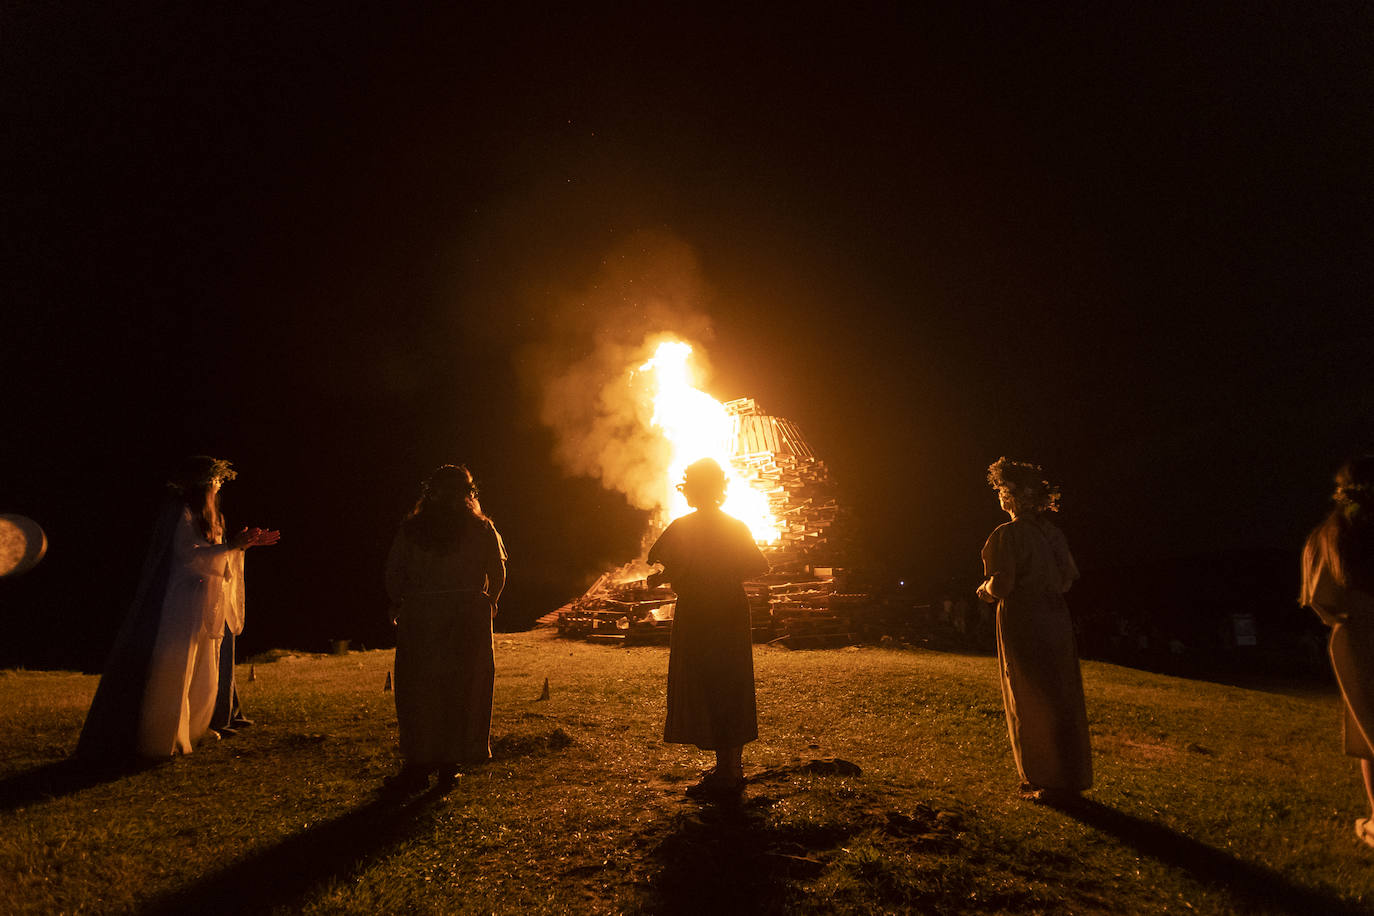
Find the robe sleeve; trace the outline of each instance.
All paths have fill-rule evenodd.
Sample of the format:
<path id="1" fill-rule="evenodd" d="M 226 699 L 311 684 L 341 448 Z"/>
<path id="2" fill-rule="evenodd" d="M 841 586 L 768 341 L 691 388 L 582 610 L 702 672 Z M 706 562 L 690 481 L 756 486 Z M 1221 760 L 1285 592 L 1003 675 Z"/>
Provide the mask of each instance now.
<path id="1" fill-rule="evenodd" d="M 1080 572 L 1072 555 L 1064 535 L 1057 527 L 1052 527 L 1050 540 L 1060 580 L 1060 592 L 1067 592 L 1076 580 L 1080 579 Z"/>
<path id="2" fill-rule="evenodd" d="M 984 584 L 986 591 L 1000 600 L 1010 595 L 1016 584 L 1016 566 L 1014 553 L 1007 541 L 1006 525 L 992 531 L 981 552 L 984 568 L 984 573 L 987 578 Z"/>
<path id="3" fill-rule="evenodd" d="M 662 533 L 649 550 L 646 561 L 650 565 L 663 565 L 666 572 L 670 572 L 673 565 L 676 561 L 676 547 L 678 536 L 673 523 Z"/>
<path id="4" fill-rule="evenodd" d="M 740 523 L 740 541 L 738 551 L 739 555 L 738 560 L 739 564 L 738 575 L 741 581 L 752 579 L 767 574 L 769 570 L 769 566 L 765 557 L 759 548 L 747 526 Z"/>
<path id="5" fill-rule="evenodd" d="M 194 576 L 224 578 L 228 572 L 229 555 L 239 552 L 234 546 L 211 544 L 202 537 L 195 527 L 190 510 L 185 509 L 174 537 L 174 556 L 177 563 Z"/>
<path id="6" fill-rule="evenodd" d="M 195 527 L 189 507 L 183 513 L 174 536 L 173 551 L 174 563 L 197 584 L 186 594 L 193 605 L 188 611 L 199 616 L 204 633 L 212 639 L 222 639 L 226 622 L 226 604 L 232 590 L 231 556 L 242 551 L 229 545 L 209 544 Z"/>
<path id="7" fill-rule="evenodd" d="M 493 603 L 497 602 L 506 582 L 506 565 L 507 555 L 503 540 L 501 536 L 492 523 L 487 522 L 486 529 L 490 536 L 490 548 L 487 559 L 486 568 L 487 590 L 488 596 Z"/>
<path id="8" fill-rule="evenodd" d="M 393 604 L 398 603 L 403 599 L 407 590 L 408 578 L 407 574 L 409 545 L 403 531 L 397 531 L 387 557 L 385 572 L 385 583 L 388 596 Z"/>
<path id="9" fill-rule="evenodd" d="M 245 581 L 244 577 L 245 559 L 245 551 L 235 550 L 228 555 L 226 582 L 224 593 L 224 610 L 225 622 L 234 636 L 242 633 L 245 621 Z"/>

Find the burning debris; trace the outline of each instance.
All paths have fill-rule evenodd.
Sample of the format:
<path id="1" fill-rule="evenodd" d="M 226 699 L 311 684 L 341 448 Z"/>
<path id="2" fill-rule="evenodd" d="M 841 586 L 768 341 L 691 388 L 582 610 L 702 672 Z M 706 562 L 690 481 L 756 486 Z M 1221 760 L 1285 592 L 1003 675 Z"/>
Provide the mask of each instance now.
<path id="1" fill-rule="evenodd" d="M 870 596 L 843 591 L 844 569 L 855 555 L 853 522 L 838 500 L 837 489 L 826 465 L 818 458 L 795 423 L 766 413 L 752 398 L 727 401 L 722 407 L 730 422 L 731 447 L 725 457 L 740 485 L 767 498 L 767 525 L 750 527 L 772 535 L 759 541 L 772 570 L 767 576 L 746 583 L 755 642 L 777 641 L 794 648 L 849 644 L 853 639 L 855 609 L 866 606 Z M 655 569 L 638 560 L 602 575 L 584 595 L 545 619 L 556 624 L 561 635 L 617 644 L 667 644 L 676 596 L 669 587 L 648 588 L 645 579 Z M 650 532 L 644 543 L 650 544 L 671 519 L 667 517 Z"/>

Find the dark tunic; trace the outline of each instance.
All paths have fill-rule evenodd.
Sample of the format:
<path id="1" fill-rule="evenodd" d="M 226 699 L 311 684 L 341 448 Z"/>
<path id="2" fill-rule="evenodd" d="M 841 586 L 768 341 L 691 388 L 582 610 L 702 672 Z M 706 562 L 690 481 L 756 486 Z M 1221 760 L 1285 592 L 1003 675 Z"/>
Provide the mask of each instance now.
<path id="1" fill-rule="evenodd" d="M 506 556 L 503 542 L 490 520 L 472 517 L 467 522 L 458 547 L 447 554 L 430 553 L 411 541 L 404 528 L 397 534 L 387 562 L 388 594 L 400 605 L 395 664 L 395 695 L 401 751 L 408 764 L 427 765 L 480 762 L 490 758 L 489 738 L 495 674 L 489 580 L 503 569 Z"/>
<path id="2" fill-rule="evenodd" d="M 1063 595 L 1079 574 L 1060 529 L 1043 519 L 1020 518 L 996 528 L 981 551 L 990 592 L 997 598 L 997 643 L 1004 705 L 1013 752 L 1022 781 L 1043 788 L 1081 791 L 1092 786 L 1092 768 L 1085 700 L 1071 619 Z"/>
<path id="3" fill-rule="evenodd" d="M 181 499 L 168 499 L 159 513 L 144 561 L 136 594 L 115 640 L 85 722 L 76 750 L 77 756 L 94 761 L 122 764 L 136 757 L 143 702 L 153 650 L 161 619 L 162 606 L 173 565 L 172 541 L 186 504 Z"/>
<path id="4" fill-rule="evenodd" d="M 677 597 L 670 648 L 665 742 L 695 745 L 704 749 L 737 748 L 758 737 L 753 667 L 751 622 L 748 601 L 742 586 L 743 580 L 766 573 L 768 566 L 746 525 L 716 509 L 702 509 L 674 521 L 649 551 L 648 563 L 661 563 Z"/>

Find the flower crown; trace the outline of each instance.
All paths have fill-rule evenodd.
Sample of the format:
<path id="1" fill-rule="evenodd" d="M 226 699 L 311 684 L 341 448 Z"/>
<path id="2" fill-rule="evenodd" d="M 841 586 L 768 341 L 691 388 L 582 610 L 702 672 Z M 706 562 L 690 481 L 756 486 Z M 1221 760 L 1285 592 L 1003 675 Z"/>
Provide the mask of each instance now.
<path id="1" fill-rule="evenodd" d="M 238 475 L 232 468 L 232 462 L 207 456 L 195 456 L 187 460 L 167 484 L 171 489 L 185 491 L 208 485 L 216 480 L 227 481 L 235 479 Z"/>

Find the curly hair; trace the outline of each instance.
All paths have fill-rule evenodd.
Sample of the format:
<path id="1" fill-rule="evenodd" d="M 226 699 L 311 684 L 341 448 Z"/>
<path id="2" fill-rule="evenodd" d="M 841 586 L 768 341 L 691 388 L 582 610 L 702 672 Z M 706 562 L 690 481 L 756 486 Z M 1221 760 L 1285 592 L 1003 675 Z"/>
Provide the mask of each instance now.
<path id="1" fill-rule="evenodd" d="M 988 484 L 997 490 L 1007 492 L 1015 503 L 1019 511 L 1039 513 L 1058 511 L 1062 493 L 1059 485 L 1048 480 L 1043 467 L 1029 462 L 1014 460 L 1004 456 L 989 466 L 987 476 Z"/>
<path id="2" fill-rule="evenodd" d="M 691 506 L 698 508 L 705 506 L 718 507 L 725 501 L 727 486 L 726 476 L 719 463 L 712 458 L 703 458 L 694 462 L 685 469 L 682 483 L 677 486 Z"/>

